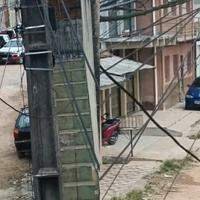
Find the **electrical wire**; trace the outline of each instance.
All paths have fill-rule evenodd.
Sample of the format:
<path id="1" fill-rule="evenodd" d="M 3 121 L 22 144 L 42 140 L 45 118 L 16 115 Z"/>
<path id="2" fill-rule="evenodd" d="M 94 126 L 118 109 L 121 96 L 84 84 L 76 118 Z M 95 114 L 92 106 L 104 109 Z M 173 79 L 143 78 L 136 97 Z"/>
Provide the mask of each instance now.
<path id="1" fill-rule="evenodd" d="M 82 116 L 76 99 L 74 94 L 73 89 L 71 82 L 70 82 L 64 66 L 61 57 L 61 53 L 58 46 L 57 47 L 57 43 L 54 45 L 56 45 L 59 55 L 59 65 L 61 68 L 62 69 L 65 81 L 67 84 L 68 85 L 64 84 L 64 87 L 65 85 L 67 92 L 69 88 L 71 97 L 70 100 L 73 107 L 76 111 L 75 115 L 79 116 L 78 117 L 84 132 L 83 137 L 85 141 L 86 139 L 86 145 L 88 145 L 89 143 L 90 149 L 88 149 L 90 156 L 92 153 L 91 159 L 92 157 L 94 167 L 96 171 L 98 171 L 99 165 L 99 163 L 95 153 L 94 150 L 93 144 L 91 142 L 90 138 L 88 134 L 87 128 L 85 126 L 84 121 Z M 45 17 L 43 18 L 44 22 L 50 30 L 55 40 L 55 38 L 56 38 L 54 33 L 52 29 L 51 23 L 49 21 L 47 13 L 45 11 Z M 44 11 L 45 9 L 45 4 L 43 1 L 44 5 Z M 37 6 L 39 6 L 38 1 L 37 2 Z M 97 165 L 97 169 L 96 167 Z"/>
<path id="2" fill-rule="evenodd" d="M 180 174 L 181 171 L 184 167 L 188 157 L 189 157 L 188 153 L 185 158 L 185 160 L 184 158 L 180 165 L 180 168 L 177 172 L 175 176 L 174 176 L 172 181 L 169 187 L 169 188 L 166 193 L 164 197 L 163 196 L 163 200 L 166 200 L 169 194 L 170 193 L 173 186 L 176 182 L 177 179 Z M 198 138 L 195 138 L 195 139 L 190 147 L 190 151 L 192 151 L 192 149 L 196 142 Z"/>
<path id="3" fill-rule="evenodd" d="M 152 60 L 154 57 L 154 56 L 158 55 L 159 52 L 162 52 L 162 50 L 164 47 L 164 46 L 160 48 L 159 48 L 157 52 L 152 54 L 152 55 L 145 60 L 138 68 L 136 71 L 138 71 L 144 66 L 146 65 L 144 64 L 148 64 L 148 62 Z M 183 25 L 180 29 L 179 27 L 179 31 L 177 31 L 175 35 L 171 38 L 169 39 L 171 40 L 167 41 L 166 45 L 175 39 L 180 32 L 185 28 L 188 23 L 190 23 L 190 20 L 187 20 L 189 21 L 185 23 L 184 26 Z M 114 75 L 117 76 L 115 75 L 119 76 L 123 76 L 121 75 L 114 74 L 109 72 L 110 75 Z M 107 101 L 104 101 L 103 104 L 102 104 L 100 105 L 104 105 L 104 103 Z M 192 18 L 195 17 L 196 13 L 193 17 L 192 15 Z M 113 94 L 109 95 L 112 96 L 112 95 Z"/>
<path id="4" fill-rule="evenodd" d="M 144 64 L 148 64 L 149 60 L 150 62 L 154 57 L 154 56 L 158 54 L 158 52 L 161 52 L 164 47 L 160 48 L 156 53 L 154 53 L 143 62 L 137 69 L 137 71 L 141 69 L 141 68 L 146 65 Z M 180 28 L 180 30 L 176 32 L 176 34 L 168 41 L 170 42 L 174 40 L 178 35 L 185 27 L 187 24 L 191 22 L 191 20 L 189 20 L 184 26 Z M 105 70 L 107 71 L 113 67 L 113 65 L 108 68 Z M 194 14 L 193 13 L 192 20 L 193 18 L 193 17 L 197 15 L 198 13 Z M 116 74 L 108 73 L 111 75 L 115 75 L 116 77 Z M 121 61 L 120 59 L 119 63 Z"/>
<path id="5" fill-rule="evenodd" d="M 157 23 L 166 17 L 171 13 L 173 12 L 171 11 L 169 12 L 157 20 L 151 24 L 143 28 L 135 30 L 136 31 L 131 32 L 132 37 L 131 35 L 129 38 L 129 39 L 132 38 L 134 34 L 141 34 L 143 31 L 156 25 L 160 25 Z M 111 30 L 104 31 L 100 36 L 100 38 L 103 38 L 107 36 L 105 35 L 107 35 L 111 32 L 116 29 L 116 25 L 112 25 L 114 26 L 111 28 Z M 123 21 L 119 22 L 118 22 L 117 26 L 119 26 L 125 22 Z M 175 19 L 171 19 L 169 20 L 173 20 Z M 107 39 L 109 38 L 105 38 L 105 40 Z"/>
<path id="6" fill-rule="evenodd" d="M 154 116 L 157 111 L 162 104 L 170 95 L 176 88 L 176 86 L 179 82 L 176 83 L 173 88 L 170 87 L 172 86 L 174 81 L 179 75 L 179 70 L 183 67 L 185 60 L 190 52 L 189 50 L 188 53 L 183 60 L 183 61 L 180 66 L 177 70 L 174 76 L 174 77 L 168 86 L 165 92 L 162 96 L 155 108 L 153 112 L 152 111 L 151 116 Z M 131 149 L 128 154 L 125 160 L 127 161 L 130 156 L 133 152 L 133 150 L 137 144 L 149 122 L 151 121 L 150 118 L 149 118 L 140 130 L 136 133 L 134 137 L 130 142 L 123 150 L 123 152 L 128 148 L 129 144 L 131 144 L 136 138 L 134 145 L 132 145 Z M 116 180 L 124 166 L 125 166 L 125 162 L 120 168 L 114 178 L 106 191 L 103 196 L 102 200 L 105 198 L 109 191 L 112 186 Z M 104 172 L 104 173 L 100 178 L 101 181 L 109 171 L 111 166 Z M 198 38 L 200 35 L 200 33 L 199 33 L 197 38 L 193 43 L 192 47 L 190 48 L 192 49 L 198 39 Z M 195 64 L 196 60 L 200 57 L 200 53 L 196 58 L 191 64 L 191 65 Z M 187 73 L 188 69 L 183 75 L 182 79 L 184 78 Z M 171 89 L 169 93 L 167 95 L 167 93 L 170 88 L 171 88 Z M 116 164 L 117 160 L 116 160 L 118 157 L 115 160 L 113 163 L 115 162 Z M 136 139 L 137 135 L 139 137 Z M 191 151 L 191 148 L 188 150 Z M 189 153 L 186 154 L 189 155 Z M 175 182 L 174 180 L 173 182 Z"/>
<path id="7" fill-rule="evenodd" d="M 178 143 L 179 142 L 175 140 L 177 139 L 173 138 L 173 135 L 172 137 L 170 133 L 169 133 L 164 129 L 162 130 L 167 132 L 165 133 L 170 135 L 169 136 L 171 136 L 173 140 L 179 144 L 181 148 L 182 147 L 186 152 L 188 150 L 186 149 L 182 146 L 182 145 Z M 143 111 L 146 111 L 140 103 L 136 100 L 135 102 L 145 110 Z M 159 127 L 162 128 L 154 119 L 152 119 L 155 124 Z M 129 92 L 128 91 L 125 90 L 127 89 L 124 89 L 120 84 L 117 86 L 121 87 L 120 86 L 122 87 L 121 90 L 122 88 L 125 92 Z M 106 75 L 110 78 L 111 78 L 112 82 L 113 80 L 112 81 L 113 78 L 107 73 Z M 104 69 L 102 69 L 101 65 L 100 67 L 104 73 L 105 73 Z M 62 1 L 63 6 L 65 6 L 64 1 Z M 130 95 L 133 96 L 129 93 L 129 97 Z M 147 112 L 146 112 L 147 114 L 149 113 Z M 197 156 L 196 158 L 198 159 Z"/>
<path id="8" fill-rule="evenodd" d="M 67 9 L 65 5 L 64 1 L 61 1 L 62 4 L 64 8 L 66 14 L 69 20 L 71 20 Z M 75 33 L 77 36 L 76 32 Z M 73 27 L 73 26 L 72 25 L 72 27 Z M 78 41 L 79 41 L 79 40 L 78 39 Z"/>
<path id="9" fill-rule="evenodd" d="M 128 58 L 136 53 L 140 50 L 146 47 L 151 44 L 151 43 L 155 41 L 159 38 L 167 33 L 171 30 L 172 30 L 180 24 L 186 20 L 188 19 L 186 18 L 185 18 L 181 20 L 177 23 L 171 27 L 166 31 L 162 32 L 162 33 L 155 37 L 151 40 L 147 42 L 141 47 L 130 53 L 117 62 L 112 65 L 108 68 L 105 70 L 107 71 L 111 69 L 124 60 Z M 190 16 L 189 17 L 193 15 L 195 13 L 198 13 L 200 10 L 200 8 L 199 8 L 197 9 L 196 9 L 194 13 L 190 14 Z"/>
<path id="10" fill-rule="evenodd" d="M 177 74 L 178 76 L 179 71 L 182 67 L 183 64 L 182 63 L 180 67 L 177 71 L 176 74 L 173 79 L 170 83 L 165 92 L 162 96 L 162 97 L 159 101 L 155 108 L 151 114 L 151 116 L 154 116 L 159 108 L 165 100 L 169 97 L 171 93 L 175 90 L 178 83 L 179 82 L 177 82 L 172 89 L 171 86 L 172 86 L 174 79 L 175 81 Z M 144 125 L 141 128 L 134 136 L 132 140 L 130 142 L 123 150 L 124 151 L 128 148 L 129 144 L 130 144 L 136 139 L 135 143 L 132 145 L 131 149 L 125 159 L 127 162 L 130 156 L 133 152 L 133 150 L 136 146 L 139 141 L 139 140 L 144 132 L 147 126 L 150 121 L 150 119 L 148 119 Z M 125 165 L 126 161 L 120 168 L 114 178 L 110 185 L 103 196 L 104 199 L 105 197 L 114 183 L 121 171 Z M 108 172 L 108 168 L 104 173 L 100 178 L 101 181 L 104 177 L 105 177 Z M 186 71 L 182 78 L 182 80 L 187 73 L 187 71 Z M 198 59 L 200 56 L 200 54 L 199 54 L 196 59 Z M 166 95 L 168 91 L 171 88 L 170 92 Z M 116 163 L 118 161 L 116 160 L 112 163 Z M 195 62 L 194 60 L 193 65 Z M 186 55 L 185 59 L 187 57 Z M 119 160 L 118 156 L 116 159 L 118 158 Z M 106 175 L 105 173 L 106 172 L 107 172 Z M 109 170 L 111 169 L 110 167 Z"/>
<path id="11" fill-rule="evenodd" d="M 178 0 L 176 1 L 168 2 L 168 3 L 157 6 L 147 10 L 136 12 L 122 16 L 116 16 L 110 17 L 100 16 L 100 21 L 102 22 L 109 21 L 113 21 L 126 19 L 138 16 L 145 15 L 146 15 L 155 11 L 157 11 L 161 9 L 172 7 L 174 6 L 183 4 L 189 1 L 192 1 L 190 0 Z"/>
<path id="12" fill-rule="evenodd" d="M 185 56 L 185 57 L 179 68 L 174 77 L 171 81 L 164 93 L 160 99 L 158 103 L 151 114 L 151 116 L 154 116 L 159 108 L 162 104 L 167 98 L 164 99 L 164 95 L 165 96 L 172 85 L 176 78 L 177 75 L 178 77 L 178 72 L 182 66 L 185 61 L 185 60 L 187 56 Z M 113 166 L 125 151 L 131 144 L 134 141 L 130 141 L 120 153 L 116 158 L 113 163 L 113 165 L 112 163 L 100 178 L 100 180 L 102 180 Z M 145 129 L 150 121 L 150 120 L 149 118 L 146 122 L 140 129 L 136 134 L 136 136 L 140 135 L 139 136 L 137 139 L 136 143 L 133 147 L 136 145 L 143 133 Z M 168 97 L 170 94 L 169 92 L 169 94 Z M 194 43 L 195 45 L 195 42 Z"/>
<path id="13" fill-rule="evenodd" d="M 112 80 L 115 85 L 116 85 L 130 97 L 140 108 L 147 116 L 153 123 L 154 124 L 161 130 L 171 138 L 177 145 L 187 153 L 193 157 L 195 159 L 200 162 L 200 159 L 192 153 L 181 144 L 165 129 L 152 117 L 151 116 L 146 110 L 142 104 L 128 91 L 112 77 L 104 68 L 100 66 L 100 67 L 104 74 L 106 74 L 107 77 L 111 80 Z"/>
<path id="14" fill-rule="evenodd" d="M 137 30 L 133 32 L 131 32 L 131 36 L 130 36 L 126 38 L 122 41 L 118 42 L 120 43 L 116 45 L 117 48 L 119 44 L 123 44 L 124 42 L 129 40 L 134 37 L 134 36 L 138 34 L 141 35 L 143 31 L 147 30 L 149 28 L 170 22 L 170 21 L 174 21 L 180 18 L 188 15 L 194 12 L 195 10 L 192 11 L 172 18 L 167 19 L 169 20 L 161 21 L 163 19 L 173 12 L 174 11 L 171 11 L 166 14 L 153 23 L 143 28 Z M 115 48 L 115 45 L 111 45 L 110 47 L 103 51 L 102 50 L 102 54 L 104 51 L 110 50 Z M 102 41 L 105 41 L 111 39 L 109 38 L 106 38 L 102 39 Z M 106 34 L 109 34 L 109 31 L 107 31 Z M 121 24 L 124 22 L 119 23 Z M 114 26 L 113 31 L 115 28 Z M 142 42 L 144 42 L 143 40 Z M 112 33 L 112 30 L 111 31 Z"/>

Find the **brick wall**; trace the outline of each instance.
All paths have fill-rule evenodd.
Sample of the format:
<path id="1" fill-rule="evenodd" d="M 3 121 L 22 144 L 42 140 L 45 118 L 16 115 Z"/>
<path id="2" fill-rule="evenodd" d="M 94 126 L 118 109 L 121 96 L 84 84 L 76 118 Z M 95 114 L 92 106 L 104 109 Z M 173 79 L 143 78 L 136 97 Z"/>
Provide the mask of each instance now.
<path id="1" fill-rule="evenodd" d="M 179 5 L 172 7 L 167 8 L 155 12 L 156 20 L 160 19 L 160 17 L 167 15 L 161 22 L 163 22 L 163 23 L 158 25 L 156 26 L 156 30 L 157 34 L 167 31 L 170 28 L 184 19 L 188 19 L 189 14 L 178 18 L 177 17 L 183 14 L 191 12 L 193 9 L 192 0 L 186 4 Z M 191 37 L 193 36 L 193 32 L 194 22 L 192 19 L 191 22 L 184 28 L 182 30 L 179 35 L 181 37 Z M 187 20 L 185 20 L 167 33 L 169 35 L 174 35 L 182 27 L 184 27 L 185 22 L 189 21 Z M 158 0 L 156 0 L 156 6 L 158 6 L 160 5 L 160 1 Z M 168 22 L 166 22 L 164 23 L 164 21 L 168 21 Z M 165 1 L 164 3 L 166 3 Z M 169 21 L 167 20 L 171 20 Z"/>
<path id="2" fill-rule="evenodd" d="M 136 25 L 137 31 L 139 28 L 139 30 L 152 24 L 153 20 L 153 14 L 151 13 L 149 14 L 136 17 Z M 147 3 L 145 3 L 145 8 L 139 3 L 136 3 L 136 9 L 140 10 L 144 10 L 146 9 L 147 10 L 152 8 L 152 1 L 147 1 Z M 153 33 L 153 28 L 151 27 L 147 29 L 142 32 L 144 36 L 145 35 L 152 35 Z"/>
<path id="3" fill-rule="evenodd" d="M 81 18 L 81 11 L 80 0 L 64 0 L 66 6 L 72 19 L 79 18 Z M 48 0 L 49 4 L 55 8 L 56 14 L 57 19 L 61 20 L 62 19 L 66 19 L 67 17 L 64 10 L 62 5 L 60 1 L 56 0 Z"/>

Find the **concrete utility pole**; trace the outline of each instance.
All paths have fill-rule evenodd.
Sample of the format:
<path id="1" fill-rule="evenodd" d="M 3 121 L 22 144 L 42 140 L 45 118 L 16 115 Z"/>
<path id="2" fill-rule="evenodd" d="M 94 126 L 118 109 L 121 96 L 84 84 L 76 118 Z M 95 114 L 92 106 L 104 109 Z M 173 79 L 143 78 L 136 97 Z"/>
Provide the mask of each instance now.
<path id="1" fill-rule="evenodd" d="M 21 0 L 22 21 L 24 29 L 23 37 L 26 50 L 25 57 L 25 65 L 27 73 L 28 96 L 30 117 L 31 121 L 31 135 L 32 157 L 33 179 L 34 177 L 33 187 L 36 200 L 59 200 L 59 191 L 57 162 L 54 118 L 54 103 L 52 91 L 52 80 L 53 70 L 52 53 L 49 49 L 46 35 L 46 30 L 43 19 L 44 8 L 39 0 L 39 6 L 36 1 Z"/>
<path id="2" fill-rule="evenodd" d="M 56 44 L 52 49 L 59 48 L 57 41 L 51 42 L 46 29 L 49 24 L 44 24 L 43 18 L 49 17 L 44 14 L 41 3 L 38 10 L 36 1 L 31 1 L 21 0 L 24 31 L 24 40 L 27 53 L 26 52 L 25 64 L 27 71 L 29 103 L 31 118 L 31 135 L 33 164 L 34 186 L 34 191 L 36 195 L 36 200 L 97 200 L 100 194 L 99 189 L 98 173 L 96 169 L 97 164 L 92 159 L 92 149 L 94 150 L 98 160 L 100 160 L 99 147 L 99 143 L 97 99 L 95 83 L 87 66 L 84 56 L 76 51 L 69 55 L 70 59 L 64 59 L 66 55 L 58 56 L 54 69 L 52 71 L 52 53 L 49 49 L 48 44 Z M 82 28 L 80 32 L 85 52 L 93 72 L 95 73 L 95 64 L 99 59 L 94 52 L 94 44 L 93 31 L 94 27 L 92 21 L 92 4 L 91 0 L 80 1 L 80 5 L 78 1 L 64 0 L 65 4 L 76 8 L 81 5 L 81 9 L 76 12 L 79 14 L 73 13 L 72 23 L 79 21 Z M 59 30 L 55 30 L 55 34 L 62 32 L 63 23 L 69 28 L 69 19 L 60 10 L 62 4 L 56 0 L 50 0 L 46 2 L 47 10 L 49 5 L 55 12 L 57 17 L 56 21 Z M 75 40 L 71 29 L 65 29 L 65 34 L 71 37 L 69 43 Z M 86 129 L 92 148 L 89 144 L 88 140 L 85 136 Z M 84 125 L 81 122 L 79 115 L 81 114 Z M 73 102 L 77 102 L 78 110 Z M 70 90 L 71 87 L 73 91 L 73 96 Z M 51 91 L 55 91 L 54 96 Z M 55 120 L 51 117 L 55 115 Z M 67 82 L 67 76 L 70 82 Z M 44 12 L 48 14 L 48 10 Z"/>

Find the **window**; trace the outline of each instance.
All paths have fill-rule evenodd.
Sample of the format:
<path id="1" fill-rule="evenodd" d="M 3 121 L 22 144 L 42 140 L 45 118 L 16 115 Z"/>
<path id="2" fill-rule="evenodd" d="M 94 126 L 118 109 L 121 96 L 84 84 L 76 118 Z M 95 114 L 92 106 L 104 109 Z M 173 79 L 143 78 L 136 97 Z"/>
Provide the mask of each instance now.
<path id="1" fill-rule="evenodd" d="M 178 55 L 173 55 L 173 65 L 174 77 L 177 73 L 177 71 L 179 67 L 178 64 Z"/>
<path id="2" fill-rule="evenodd" d="M 168 82 L 170 81 L 170 56 L 165 56 L 164 62 L 165 64 L 165 81 Z"/>
<path id="3" fill-rule="evenodd" d="M 22 47 L 22 43 L 20 41 L 16 40 L 12 40 L 7 43 L 6 44 L 4 47 Z"/>

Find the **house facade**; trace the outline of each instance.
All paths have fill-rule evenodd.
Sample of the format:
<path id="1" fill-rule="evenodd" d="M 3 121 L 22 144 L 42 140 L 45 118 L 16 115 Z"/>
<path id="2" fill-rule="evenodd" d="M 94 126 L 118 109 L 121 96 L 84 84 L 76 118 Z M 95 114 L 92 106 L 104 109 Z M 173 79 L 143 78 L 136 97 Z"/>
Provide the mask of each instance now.
<path id="1" fill-rule="evenodd" d="M 146 109 L 153 109 L 167 89 L 170 83 L 170 89 L 175 88 L 165 101 L 160 108 L 165 109 L 169 108 L 178 102 L 183 100 L 188 85 L 195 77 L 195 64 L 194 62 L 196 53 L 193 42 L 196 37 L 196 33 L 194 31 L 194 19 L 190 16 L 193 9 L 193 0 L 183 4 L 158 10 L 145 15 L 140 16 L 127 20 L 115 22 L 103 22 L 101 26 L 102 29 L 106 28 L 109 30 L 102 30 L 101 32 L 102 49 L 107 49 L 115 55 L 122 57 L 126 57 L 130 59 L 144 64 L 148 64 L 154 66 L 153 68 L 137 72 L 133 74 L 132 78 L 134 81 L 137 73 L 137 84 L 133 81 L 129 87 L 133 88 L 130 90 L 138 91 L 136 97 L 143 104 Z M 167 3 L 169 1 L 163 0 L 152 0 L 145 3 L 145 9 L 147 10 Z M 139 10 L 144 10 L 144 5 L 138 4 L 131 4 L 128 6 Z M 109 16 L 109 13 L 104 12 L 103 15 Z M 171 82 L 175 76 L 176 77 L 172 85 Z M 109 35 L 105 33 L 111 33 Z"/>

